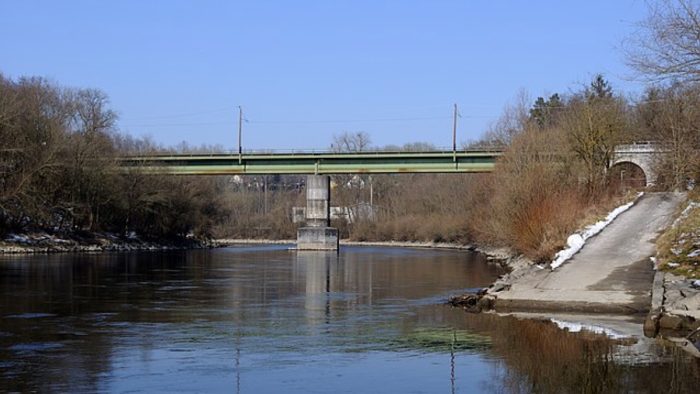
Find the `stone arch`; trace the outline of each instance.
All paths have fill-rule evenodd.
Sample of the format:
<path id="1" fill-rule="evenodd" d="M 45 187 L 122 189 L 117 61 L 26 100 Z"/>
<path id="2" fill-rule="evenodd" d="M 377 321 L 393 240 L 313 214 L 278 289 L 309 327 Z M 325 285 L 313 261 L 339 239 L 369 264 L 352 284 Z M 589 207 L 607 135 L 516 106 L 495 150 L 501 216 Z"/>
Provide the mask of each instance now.
<path id="1" fill-rule="evenodd" d="M 650 186 L 649 177 L 649 172 L 637 163 L 630 160 L 622 160 L 616 162 L 610 167 L 608 171 L 611 187 L 618 187 L 625 190 L 630 188 L 637 189 Z"/>
<path id="2" fill-rule="evenodd" d="M 616 166 L 625 163 L 630 163 L 641 169 L 645 177 L 646 187 L 653 186 L 656 180 L 656 175 L 653 166 L 653 159 L 652 155 L 643 153 L 639 154 L 618 154 L 612 162 L 611 165 L 611 169 Z"/>

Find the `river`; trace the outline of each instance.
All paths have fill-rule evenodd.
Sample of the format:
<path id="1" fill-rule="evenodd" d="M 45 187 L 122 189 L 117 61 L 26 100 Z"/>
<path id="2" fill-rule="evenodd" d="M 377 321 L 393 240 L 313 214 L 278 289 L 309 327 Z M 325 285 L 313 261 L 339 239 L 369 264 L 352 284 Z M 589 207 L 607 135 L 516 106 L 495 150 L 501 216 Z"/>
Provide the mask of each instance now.
<path id="1" fill-rule="evenodd" d="M 340 253 L 292 252 L 287 244 L 170 252 L 0 256 L 0 388 L 4 391 L 115 392 L 353 393 L 358 392 L 440 393 L 475 392 L 692 392 L 700 378 L 700 363 L 672 347 L 661 346 L 644 339 L 615 339 L 589 332 L 571 333 L 548 321 L 469 313 L 443 305 L 447 296 L 491 283 L 502 271 L 474 252 L 401 248 L 344 247 Z"/>

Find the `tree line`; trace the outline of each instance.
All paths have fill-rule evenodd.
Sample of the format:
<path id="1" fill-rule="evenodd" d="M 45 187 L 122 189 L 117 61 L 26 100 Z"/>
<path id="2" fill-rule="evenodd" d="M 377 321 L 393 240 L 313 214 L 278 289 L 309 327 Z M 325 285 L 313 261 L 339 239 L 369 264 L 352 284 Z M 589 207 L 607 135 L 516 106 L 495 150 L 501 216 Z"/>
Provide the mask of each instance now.
<path id="1" fill-rule="evenodd" d="M 0 219 L 0 234 L 15 231 L 48 230 L 57 232 L 84 231 L 108 231 L 120 234 L 135 232 L 146 237 L 162 238 L 181 237 L 191 233 L 206 236 L 224 208 L 216 191 L 222 187 L 221 180 L 178 177 L 152 177 L 134 173 L 124 173 L 116 169 L 116 157 L 124 154 L 153 152 L 160 149 L 152 142 L 119 134 L 115 129 L 116 115 L 110 108 L 107 96 L 99 90 L 66 88 L 36 77 L 11 79 L 0 74 Z"/>

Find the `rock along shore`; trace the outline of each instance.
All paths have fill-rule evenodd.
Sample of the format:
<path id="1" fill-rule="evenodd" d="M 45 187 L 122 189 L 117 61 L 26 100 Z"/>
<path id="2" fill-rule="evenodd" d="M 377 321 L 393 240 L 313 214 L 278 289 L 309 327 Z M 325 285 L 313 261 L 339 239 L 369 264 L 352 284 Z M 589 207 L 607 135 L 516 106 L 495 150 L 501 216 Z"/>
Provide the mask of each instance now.
<path id="1" fill-rule="evenodd" d="M 135 236 L 123 237 L 108 233 L 92 233 L 80 235 L 74 234 L 64 234 L 58 235 L 41 232 L 22 234 L 10 234 L 0 241 L 0 254 L 36 254 L 59 253 L 94 253 L 116 251 L 157 251 L 205 248 L 218 246 L 210 241 L 188 238 L 176 240 L 145 240 Z"/>
<path id="2" fill-rule="evenodd" d="M 696 281 L 689 280 L 684 277 L 658 271 L 655 275 L 653 284 L 651 309 L 644 324 L 644 332 L 650 336 L 665 335 L 671 332 L 688 332 L 700 328 L 700 288 Z"/>

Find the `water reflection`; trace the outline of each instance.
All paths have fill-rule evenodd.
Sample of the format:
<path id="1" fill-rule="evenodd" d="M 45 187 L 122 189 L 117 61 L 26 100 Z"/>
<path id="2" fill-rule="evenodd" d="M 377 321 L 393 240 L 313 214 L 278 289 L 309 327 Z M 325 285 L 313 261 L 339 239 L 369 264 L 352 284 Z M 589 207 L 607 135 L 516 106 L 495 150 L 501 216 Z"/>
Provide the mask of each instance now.
<path id="1" fill-rule="evenodd" d="M 331 306 L 330 299 L 332 294 L 338 292 L 331 288 L 331 277 L 336 278 L 342 275 L 342 270 L 338 267 L 340 263 L 338 254 L 334 252 L 301 251 L 297 252 L 294 264 L 295 278 L 295 283 L 305 283 L 305 302 L 304 309 L 306 313 L 306 322 L 309 327 L 314 327 L 320 324 L 330 324 L 331 318 Z"/>
<path id="2" fill-rule="evenodd" d="M 0 257 L 0 389 L 14 391 L 230 391 L 243 392 L 434 392 L 545 392 L 688 391 L 698 379 L 698 362 L 663 346 L 655 348 L 658 354 L 641 365 L 630 352 L 630 341 L 613 341 L 597 335 L 567 333 L 548 322 L 520 320 L 489 315 L 473 315 L 438 304 L 445 297 L 466 287 L 485 286 L 500 272 L 476 255 L 459 252 L 398 249 L 348 248 L 340 253 L 294 253 L 281 246 L 161 253 Z"/>
<path id="3" fill-rule="evenodd" d="M 690 357 L 675 346 L 662 346 L 647 338 L 612 339 L 605 336 L 589 332 L 573 333 L 560 329 L 551 321 L 518 319 L 514 317 L 489 314 L 448 314 L 422 307 L 412 323 L 419 326 L 436 319 L 446 318 L 445 325 L 453 327 L 458 327 L 472 333 L 488 335 L 491 341 L 487 353 L 493 362 L 490 366 L 497 374 L 497 378 L 478 389 L 487 392 L 532 393 L 605 393 L 632 392 L 657 393 L 661 392 L 694 393 L 700 380 L 700 360 Z M 652 342 L 645 348 L 653 354 L 637 354 L 637 341 Z M 475 391 L 478 387 L 469 387 Z"/>

